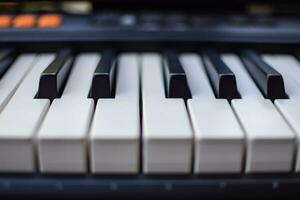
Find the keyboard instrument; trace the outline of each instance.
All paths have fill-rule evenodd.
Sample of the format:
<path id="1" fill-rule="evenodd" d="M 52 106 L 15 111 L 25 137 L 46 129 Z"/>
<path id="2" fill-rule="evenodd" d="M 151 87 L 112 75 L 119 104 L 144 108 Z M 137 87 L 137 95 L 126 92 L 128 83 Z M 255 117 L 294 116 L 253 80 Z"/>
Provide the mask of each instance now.
<path id="1" fill-rule="evenodd" d="M 185 5 L 182 10 L 172 7 L 164 12 L 167 4 L 149 4 L 153 10 L 147 10 L 147 5 L 129 0 L 135 6 L 128 9 L 121 1 L 91 1 L 94 9 L 87 14 L 71 14 L 64 11 L 7 11 L 0 14 L 0 197 L 4 199 L 18 198 L 45 199 L 61 198 L 88 199 L 127 197 L 136 198 L 213 198 L 222 199 L 238 198 L 251 199 L 259 197 L 276 198 L 299 197 L 300 177 L 300 28 L 300 14 L 283 14 L 255 13 L 231 11 L 227 13 L 217 9 L 229 9 L 223 4 L 216 6 L 215 11 L 207 4 L 195 4 Z M 211 14 L 203 13 L 200 5 L 206 5 Z M 3 7 L 8 8 L 19 3 L 15 1 Z M 174 6 L 183 6 L 181 1 L 175 1 Z M 121 3 L 118 9 L 110 8 L 117 3 Z M 300 5 L 292 1 L 283 5 Z M 246 1 L 237 5 L 246 6 L 250 1 Z"/>

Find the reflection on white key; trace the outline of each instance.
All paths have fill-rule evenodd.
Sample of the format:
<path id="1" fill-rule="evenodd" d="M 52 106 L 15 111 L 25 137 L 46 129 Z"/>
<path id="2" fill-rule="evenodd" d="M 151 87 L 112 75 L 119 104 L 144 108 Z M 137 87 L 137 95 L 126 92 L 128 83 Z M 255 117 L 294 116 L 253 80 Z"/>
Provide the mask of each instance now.
<path id="1" fill-rule="evenodd" d="M 139 169 L 139 145 L 140 131 L 139 108 L 139 69 L 138 54 L 123 54 L 119 56 L 116 85 L 116 94 L 114 99 L 98 99 L 90 134 L 91 168 L 92 173 L 137 173 Z"/>
<path id="2" fill-rule="evenodd" d="M 246 173 L 272 172 L 287 172 L 291 171 L 292 167 L 294 147 L 294 139 L 295 137 L 292 131 L 270 100 L 264 99 L 262 95 L 257 88 L 239 59 L 233 55 L 224 55 L 223 58 L 224 62 L 228 65 L 236 76 L 238 89 L 243 99 L 236 99 L 232 100 L 232 106 L 247 136 L 246 167 Z"/>
<path id="3" fill-rule="evenodd" d="M 99 61 L 100 55 L 95 53 L 86 53 L 84 54 L 79 54 L 75 60 L 71 73 L 61 97 L 53 101 L 37 136 L 38 146 L 38 152 L 40 171 L 43 173 L 83 173 L 87 171 L 87 150 L 86 141 L 89 127 L 93 113 L 94 105 L 93 99 L 88 99 L 88 94 L 94 71 Z"/>
<path id="4" fill-rule="evenodd" d="M 36 54 L 21 54 L 14 62 L 9 68 L 8 70 L 1 79 L 0 82 L 0 113 L 4 108 L 5 106 L 13 95 L 21 82 L 34 64 L 35 58 L 36 58 Z"/>
<path id="5" fill-rule="evenodd" d="M 290 99 L 281 99 L 275 100 L 275 104 L 280 111 L 283 115 L 294 131 L 297 137 L 297 146 L 298 144 L 296 159 L 296 164 L 295 169 L 298 173 L 300 170 L 300 124 L 300 84 L 298 83 L 300 74 L 300 63 L 293 57 L 289 55 L 263 55 L 263 59 L 282 75 L 284 80 L 285 85 L 285 89 Z"/>
<path id="6" fill-rule="evenodd" d="M 161 57 L 157 54 L 142 54 L 142 81 L 143 115 L 143 169 L 144 173 L 189 173 L 191 169 L 192 149 L 192 141 L 193 137 L 188 116 L 184 102 L 182 99 L 166 99 L 165 96 L 161 61 Z"/>
<path id="7" fill-rule="evenodd" d="M 51 62 L 54 58 L 54 55 L 50 54 L 43 54 L 38 56 L 37 55 L 37 60 L 29 74 L 25 78 L 10 101 L 2 112 L 0 116 L 0 171 L 5 172 L 33 172 L 35 169 L 34 140 L 34 136 L 42 121 L 47 111 L 50 104 L 50 101 L 46 99 L 34 99 L 38 88 L 39 77 L 41 73 Z"/>
<path id="8" fill-rule="evenodd" d="M 242 131 L 227 100 L 225 99 L 216 99 L 205 72 L 205 70 L 200 57 L 194 54 L 183 54 L 180 58 L 187 77 L 189 86 L 192 94 L 192 99 L 188 99 L 188 107 L 192 122 L 195 137 L 194 146 L 195 151 L 194 156 L 194 169 L 195 173 L 226 173 L 241 172 L 244 150 L 244 136 Z"/>

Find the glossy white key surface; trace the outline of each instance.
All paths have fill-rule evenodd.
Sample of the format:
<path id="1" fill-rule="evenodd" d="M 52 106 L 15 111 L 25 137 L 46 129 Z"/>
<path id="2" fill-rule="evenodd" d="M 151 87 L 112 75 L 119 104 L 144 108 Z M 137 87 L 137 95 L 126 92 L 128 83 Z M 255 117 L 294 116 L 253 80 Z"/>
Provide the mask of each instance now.
<path id="1" fill-rule="evenodd" d="M 91 169 L 92 173 L 137 173 L 139 169 L 139 145 L 140 131 L 139 108 L 139 62 L 137 54 L 123 54 L 119 56 L 116 85 L 116 94 L 114 99 L 99 99 L 97 105 L 91 129 L 90 137 Z"/>
<path id="2" fill-rule="evenodd" d="M 4 108 L 5 106 L 13 95 L 23 79 L 24 79 L 25 75 L 29 72 L 31 68 L 34 64 L 36 56 L 36 54 L 20 54 L 22 55 L 18 56 L 11 66 L 10 66 L 8 70 L 1 79 L 0 82 L 0 113 Z"/>
<path id="3" fill-rule="evenodd" d="M 239 92 L 241 93 L 242 99 L 236 99 L 232 100 L 232 106 L 246 134 L 247 138 L 246 162 L 245 171 L 248 173 L 271 172 L 289 172 L 292 168 L 294 148 L 294 134 L 283 118 L 272 103 L 271 101 L 264 99 L 257 88 L 239 59 L 233 55 L 224 55 L 223 58 L 224 62 L 229 66 L 237 78 L 237 84 Z"/>
<path id="4" fill-rule="evenodd" d="M 142 81 L 143 115 L 143 171 L 148 174 L 157 173 L 189 173 L 191 169 L 192 149 L 192 143 L 193 135 L 185 105 L 183 99 L 166 99 L 165 96 L 161 61 L 161 57 L 156 54 L 143 54 L 141 59 L 142 69 Z"/>
<path id="5" fill-rule="evenodd" d="M 5 172 L 31 172 L 35 170 L 34 137 L 47 111 L 50 104 L 50 101 L 46 99 L 34 99 L 37 91 L 40 74 L 51 62 L 55 57 L 51 54 L 42 54 L 44 55 L 39 55 L 32 69 L 17 90 L 15 94 L 2 112 L 0 116 L 0 171 Z"/>
<path id="6" fill-rule="evenodd" d="M 300 171 L 300 147 L 299 149 L 300 141 L 300 117 L 299 119 L 300 113 L 300 86 L 296 77 L 300 75 L 300 63 L 293 57 L 289 55 L 278 55 L 263 55 L 263 59 L 282 75 L 284 80 L 285 88 L 286 92 L 290 99 L 281 99 L 275 100 L 275 104 L 285 118 L 288 123 L 294 131 L 297 137 L 297 144 L 298 146 L 296 154 L 295 170 L 298 172 Z"/>
<path id="7" fill-rule="evenodd" d="M 227 173 L 240 172 L 242 169 L 242 165 L 244 150 L 244 135 L 239 125 L 227 100 L 225 99 L 216 99 L 210 84 L 200 57 L 195 54 L 183 54 L 180 58 L 187 77 L 188 82 L 193 98 L 188 100 L 188 107 L 194 131 L 194 169 L 195 173 Z"/>
<path id="8" fill-rule="evenodd" d="M 41 127 L 37 137 L 38 145 L 38 150 L 40 171 L 44 173 L 83 173 L 87 171 L 87 137 L 90 124 L 92 117 L 94 106 L 94 102 L 92 99 L 88 99 L 88 94 L 94 71 L 99 61 L 100 55 L 95 53 L 87 53 L 83 54 L 79 54 L 76 58 L 69 78 L 61 98 L 55 99 L 52 103 L 48 113 Z"/>

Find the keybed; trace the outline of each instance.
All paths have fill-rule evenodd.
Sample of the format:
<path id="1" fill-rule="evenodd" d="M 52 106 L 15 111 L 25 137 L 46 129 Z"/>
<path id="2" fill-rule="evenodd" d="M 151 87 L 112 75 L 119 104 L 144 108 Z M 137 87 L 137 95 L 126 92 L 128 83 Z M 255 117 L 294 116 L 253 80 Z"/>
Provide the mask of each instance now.
<path id="1" fill-rule="evenodd" d="M 85 173 L 100 174 L 201 174 L 284 173 L 300 171 L 300 122 L 299 118 L 300 112 L 300 63 L 294 55 L 282 54 L 260 54 L 251 50 L 244 51 L 240 55 L 226 54 L 212 50 L 194 53 L 179 53 L 172 49 L 162 53 L 154 52 L 117 53 L 111 50 L 74 54 L 67 48 L 52 54 L 15 54 L 14 50 L 4 49 L 0 54 L 0 173 L 30 173 L 37 172 L 43 174 L 59 173 L 64 174 L 81 174 Z"/>

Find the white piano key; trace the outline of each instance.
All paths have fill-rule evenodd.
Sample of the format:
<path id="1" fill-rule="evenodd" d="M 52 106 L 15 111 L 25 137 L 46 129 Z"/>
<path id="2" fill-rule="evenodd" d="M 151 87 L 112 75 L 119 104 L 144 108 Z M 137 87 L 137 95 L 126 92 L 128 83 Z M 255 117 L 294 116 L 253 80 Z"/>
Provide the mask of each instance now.
<path id="1" fill-rule="evenodd" d="M 91 129 L 90 137 L 91 169 L 92 173 L 116 173 L 120 174 L 125 173 L 137 173 L 139 169 L 139 145 L 140 131 L 139 108 L 139 62 L 137 54 L 123 54 L 119 56 L 116 85 L 116 94 L 114 99 L 100 99 L 98 100 Z"/>
<path id="2" fill-rule="evenodd" d="M 300 111 L 300 103 L 299 99 L 277 99 L 279 100 L 275 100 L 275 104 L 285 118 L 288 123 L 292 128 L 295 133 L 297 138 L 296 143 L 298 147 L 296 153 L 296 157 L 295 168 L 296 172 L 299 172 L 300 170 L 300 151 L 299 147 L 300 143 L 300 121 L 299 117 Z"/>
<path id="3" fill-rule="evenodd" d="M 38 147 L 38 152 L 40 171 L 43 173 L 83 173 L 87 171 L 87 149 L 86 142 L 89 126 L 91 121 L 94 108 L 94 103 L 93 99 L 88 99 L 88 94 L 93 74 L 101 55 L 93 53 L 86 53 L 84 54 L 79 54 L 75 60 L 73 68 L 62 95 L 60 99 L 55 99 L 52 103 L 48 113 L 37 135 Z"/>
<path id="4" fill-rule="evenodd" d="M 16 58 L 16 59 L 2 78 L 1 77 L 0 84 L 0 113 L 4 108 L 5 106 L 13 95 L 20 84 L 33 65 L 36 57 L 36 54 L 21 54 L 21 55 Z"/>
<path id="5" fill-rule="evenodd" d="M 241 62 L 235 55 L 223 55 L 224 60 L 235 74 L 237 78 L 237 85 L 243 99 L 236 99 L 232 100 L 232 106 L 246 134 L 247 141 L 246 162 L 245 171 L 248 173 L 289 172 L 292 168 L 295 137 L 292 131 L 270 100 L 264 99 L 249 76 Z"/>
<path id="6" fill-rule="evenodd" d="M 119 65 L 117 77 L 116 90 L 115 99 L 133 99 L 138 100 L 139 98 L 139 78 L 140 74 L 139 59 L 137 54 L 124 54 L 120 56 L 119 57 Z"/>
<path id="7" fill-rule="evenodd" d="M 50 101 L 46 99 L 34 99 L 37 90 L 40 72 L 41 73 L 55 57 L 51 54 L 45 54 L 38 56 L 37 60 L 29 74 L 25 78 L 10 101 L 2 112 L 0 116 L 0 172 L 33 172 L 35 168 L 34 137 L 47 111 L 50 104 Z"/>
<path id="8" fill-rule="evenodd" d="M 194 169 L 195 173 L 228 173 L 241 172 L 244 152 L 244 135 L 234 114 L 227 100 L 225 99 L 216 99 L 214 95 L 208 79 L 206 75 L 205 70 L 200 57 L 194 54 L 184 54 L 180 58 L 187 77 L 189 86 L 192 94 L 192 99 L 188 99 L 188 107 L 194 131 Z"/>
<path id="9" fill-rule="evenodd" d="M 295 76 L 300 75 L 297 71 L 299 72 L 300 68 L 300 65 L 297 60 L 293 57 L 289 55 L 278 55 L 263 55 L 263 59 L 267 62 L 283 76 L 285 87 L 289 99 L 281 99 L 275 100 L 275 104 L 285 118 L 289 125 L 291 126 L 295 133 L 297 138 L 297 144 L 298 146 L 296 154 L 295 170 L 298 172 L 300 171 L 300 147 L 299 149 L 300 143 L 300 117 L 299 119 L 300 113 L 300 85 L 295 81 L 297 81 Z"/>
<path id="10" fill-rule="evenodd" d="M 193 135 L 185 105 L 183 99 L 166 99 L 165 96 L 161 61 L 161 57 L 157 54 L 142 54 L 142 81 L 143 115 L 143 172 L 147 174 L 164 173 L 189 173 L 191 169 L 192 149 L 192 145 Z"/>

